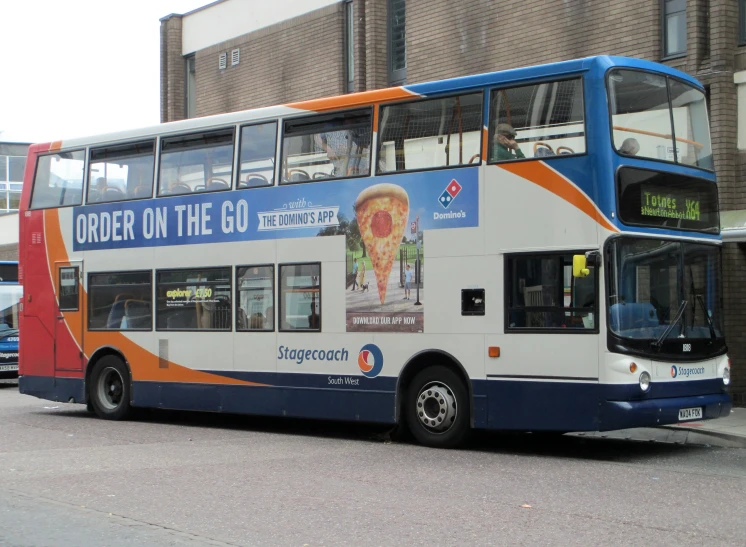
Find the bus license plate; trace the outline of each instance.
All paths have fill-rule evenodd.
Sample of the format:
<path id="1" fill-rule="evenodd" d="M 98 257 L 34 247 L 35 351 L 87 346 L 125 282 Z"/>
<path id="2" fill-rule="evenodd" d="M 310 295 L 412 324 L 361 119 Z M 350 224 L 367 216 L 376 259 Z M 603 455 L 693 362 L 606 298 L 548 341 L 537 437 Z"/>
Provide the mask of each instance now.
<path id="1" fill-rule="evenodd" d="M 18 370 L 18 366 L 19 365 L 16 364 L 12 365 L 0 365 L 0 371 L 16 371 Z"/>
<path id="2" fill-rule="evenodd" d="M 679 421 L 691 420 L 700 419 L 702 418 L 702 407 L 692 408 L 680 409 L 678 417 Z"/>

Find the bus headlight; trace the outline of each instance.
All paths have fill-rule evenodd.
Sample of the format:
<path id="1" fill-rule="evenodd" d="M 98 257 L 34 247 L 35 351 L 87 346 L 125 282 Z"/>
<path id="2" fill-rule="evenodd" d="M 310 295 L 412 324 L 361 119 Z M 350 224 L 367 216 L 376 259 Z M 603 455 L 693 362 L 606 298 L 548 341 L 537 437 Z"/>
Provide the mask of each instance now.
<path id="1" fill-rule="evenodd" d="M 647 392 L 650 387 L 651 378 L 649 372 L 643 371 L 639 377 L 639 383 L 640 387 L 643 392 Z"/>
<path id="2" fill-rule="evenodd" d="M 726 366 L 723 371 L 722 380 L 724 385 L 727 386 L 729 385 L 731 380 L 731 376 L 730 367 Z"/>

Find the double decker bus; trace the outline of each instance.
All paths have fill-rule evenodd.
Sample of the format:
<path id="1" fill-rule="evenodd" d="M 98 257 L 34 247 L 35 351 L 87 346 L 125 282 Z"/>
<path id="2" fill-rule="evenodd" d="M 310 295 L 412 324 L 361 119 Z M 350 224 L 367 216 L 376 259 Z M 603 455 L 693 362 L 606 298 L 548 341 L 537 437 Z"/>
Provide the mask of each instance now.
<path id="1" fill-rule="evenodd" d="M 0 379 L 16 378 L 18 374 L 19 346 L 19 326 L 20 304 L 22 289 L 18 280 L 18 261 L 0 261 Z"/>
<path id="2" fill-rule="evenodd" d="M 404 424 L 421 444 L 439 447 L 458 446 L 472 429 L 552 431 L 598 431 L 717 418 L 730 412 L 730 367 L 723 332 L 718 201 L 704 89 L 688 75 L 658 64 L 629 58 L 597 57 L 341 96 L 170 123 L 140 130 L 36 145 L 30 149 L 21 206 L 21 259 L 24 286 L 20 373 L 20 392 L 57 401 L 87 403 L 101 418 L 122 419 L 134 406 Z"/>

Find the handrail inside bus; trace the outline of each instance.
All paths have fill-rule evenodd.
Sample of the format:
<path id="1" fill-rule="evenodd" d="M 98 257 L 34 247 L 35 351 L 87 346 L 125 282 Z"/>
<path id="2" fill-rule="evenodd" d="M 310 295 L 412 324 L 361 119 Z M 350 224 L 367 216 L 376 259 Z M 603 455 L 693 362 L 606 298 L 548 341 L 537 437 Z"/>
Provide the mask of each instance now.
<path id="1" fill-rule="evenodd" d="M 646 130 L 630 128 L 614 125 L 613 129 L 618 131 L 622 131 L 663 138 L 670 139 L 675 138 L 670 134 L 665 134 Z M 688 144 L 692 145 L 699 148 L 704 148 L 704 144 L 691 140 L 680 137 L 676 137 L 675 140 Z"/>

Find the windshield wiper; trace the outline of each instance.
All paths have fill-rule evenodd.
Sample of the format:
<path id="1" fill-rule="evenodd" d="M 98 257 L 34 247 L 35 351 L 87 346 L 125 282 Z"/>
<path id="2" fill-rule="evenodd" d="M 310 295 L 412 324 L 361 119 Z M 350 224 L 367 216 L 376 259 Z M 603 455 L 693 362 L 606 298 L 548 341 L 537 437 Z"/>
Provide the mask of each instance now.
<path id="1" fill-rule="evenodd" d="M 700 303 L 702 307 L 704 315 L 707 321 L 711 337 L 711 340 L 715 340 L 717 337 L 713 322 L 706 307 L 704 300 L 701 294 L 697 294 L 696 296 Z"/>
<path id="2" fill-rule="evenodd" d="M 666 329 L 656 341 L 651 343 L 651 346 L 659 351 L 660 351 L 663 342 L 674 328 L 681 318 L 688 304 L 688 300 L 682 300 L 681 304 L 673 321 L 672 320 Z"/>

